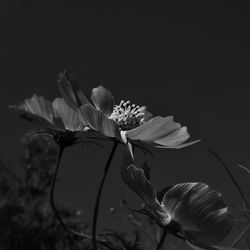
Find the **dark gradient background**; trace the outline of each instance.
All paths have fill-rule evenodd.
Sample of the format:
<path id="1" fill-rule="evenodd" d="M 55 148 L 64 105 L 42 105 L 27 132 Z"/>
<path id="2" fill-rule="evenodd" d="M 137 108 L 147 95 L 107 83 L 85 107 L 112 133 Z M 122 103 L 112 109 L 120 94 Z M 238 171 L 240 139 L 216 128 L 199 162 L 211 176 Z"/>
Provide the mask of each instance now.
<path id="1" fill-rule="evenodd" d="M 148 157 L 152 172 L 152 182 L 156 188 L 184 181 L 202 181 L 221 191 L 229 204 L 240 207 L 242 202 L 233 184 L 220 165 L 202 146 L 208 145 L 218 152 L 228 164 L 245 192 L 249 191 L 249 179 L 242 170 L 237 167 L 238 162 L 250 167 L 250 129 L 249 54 L 250 50 L 249 15 L 247 6 L 223 4 L 192 6 L 184 2 L 150 1 L 112 1 L 55 0 L 51 1 L 16 0 L 8 1 L 3 2 L 1 28 L 1 81 L 0 85 L 1 101 L 0 109 L 1 117 L 1 146 L 0 154 L 5 162 L 10 162 L 15 166 L 22 151 L 20 139 L 33 125 L 21 119 L 13 112 L 8 109 L 8 105 L 17 104 L 34 93 L 52 99 L 59 95 L 56 82 L 58 74 L 66 67 L 72 71 L 88 95 L 93 87 L 102 84 L 114 93 L 117 104 L 122 99 L 128 99 L 137 104 L 146 106 L 154 115 L 175 115 L 175 120 L 187 126 L 193 139 L 203 139 L 201 144 L 179 150 L 154 150 L 155 158 Z M 83 211 L 84 219 L 91 221 L 95 196 L 104 164 L 112 145 L 106 142 L 104 151 L 93 146 L 82 148 L 78 146 L 65 151 L 56 192 L 57 199 Z M 121 181 L 119 173 L 120 156 L 119 151 L 113 162 L 104 191 L 99 229 L 110 227 L 121 229 L 127 227 L 126 222 L 115 215 L 109 213 L 109 206 L 119 207 L 120 198 L 126 198 L 133 204 L 139 200 Z"/>

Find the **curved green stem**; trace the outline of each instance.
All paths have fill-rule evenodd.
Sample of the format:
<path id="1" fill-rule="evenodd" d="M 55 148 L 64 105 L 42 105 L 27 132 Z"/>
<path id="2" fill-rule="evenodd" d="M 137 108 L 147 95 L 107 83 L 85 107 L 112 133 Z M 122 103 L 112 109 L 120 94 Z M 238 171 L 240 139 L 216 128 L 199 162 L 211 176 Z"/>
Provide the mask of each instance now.
<path id="1" fill-rule="evenodd" d="M 233 242 L 230 246 L 233 247 L 235 247 L 241 240 L 248 232 L 249 230 L 250 232 L 250 222 L 245 228 Z"/>
<path id="2" fill-rule="evenodd" d="M 104 173 L 99 187 L 95 204 L 93 219 L 92 226 L 92 235 L 93 249 L 95 250 L 99 249 L 97 248 L 96 235 L 96 231 L 98 216 L 100 201 L 103 188 L 108 171 L 112 160 L 119 142 L 116 140 L 114 143 L 112 150 L 109 156 L 108 160 L 104 169 Z"/>
<path id="3" fill-rule="evenodd" d="M 163 245 L 164 242 L 167 234 L 167 230 L 164 230 L 163 228 L 163 232 L 160 240 L 156 248 L 156 250 L 160 250 Z"/>
<path id="4" fill-rule="evenodd" d="M 75 231 L 70 228 L 67 227 L 64 222 L 60 215 L 60 214 L 57 210 L 56 205 L 55 207 L 54 197 L 54 193 L 55 185 L 57 177 L 59 167 L 62 156 L 64 149 L 64 147 L 59 146 L 59 153 L 58 157 L 55 171 L 53 176 L 50 193 L 50 201 L 51 207 L 55 215 L 63 228 L 67 231 L 77 236 L 82 237 L 86 239 L 90 239 L 91 241 L 91 236 L 87 235 L 88 234 L 83 234 Z"/>

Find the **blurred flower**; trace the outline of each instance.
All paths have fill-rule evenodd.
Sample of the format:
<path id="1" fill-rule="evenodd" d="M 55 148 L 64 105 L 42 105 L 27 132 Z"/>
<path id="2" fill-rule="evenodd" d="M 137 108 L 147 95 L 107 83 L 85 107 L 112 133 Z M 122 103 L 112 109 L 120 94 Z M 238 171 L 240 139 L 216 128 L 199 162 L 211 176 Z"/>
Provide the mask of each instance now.
<path id="1" fill-rule="evenodd" d="M 115 213 L 116 211 L 114 207 L 110 207 L 109 210 L 110 213 Z"/>
<path id="2" fill-rule="evenodd" d="M 182 238 L 193 245 L 199 246 L 209 246 L 217 244 L 223 240 L 228 235 L 231 230 L 233 222 L 232 217 L 229 213 L 220 193 L 210 188 L 207 184 L 201 183 L 185 183 L 177 184 L 171 187 L 164 188 L 157 196 L 153 189 L 149 180 L 149 177 L 144 169 L 136 167 L 133 160 L 130 155 L 127 148 L 125 148 L 124 160 L 122 164 L 122 177 L 126 184 L 143 199 L 146 205 L 147 209 L 141 210 L 141 212 L 147 214 L 152 218 L 163 228 L 174 235 Z"/>
<path id="3" fill-rule="evenodd" d="M 36 95 L 33 95 L 32 98 L 25 99 L 25 101 L 20 105 L 15 105 L 9 106 L 19 112 L 21 117 L 30 121 L 35 121 L 39 123 L 46 129 L 43 131 L 51 135 L 56 139 L 58 143 L 64 146 L 70 145 L 74 143 L 76 139 L 75 134 L 78 131 L 84 131 L 84 126 L 80 122 L 76 111 L 68 106 L 63 98 L 57 98 L 52 102 L 45 99 Z"/>
<path id="4" fill-rule="evenodd" d="M 105 136 L 115 138 L 122 142 L 126 143 L 129 141 L 139 141 L 152 144 L 157 147 L 170 148 L 181 148 L 197 142 L 183 143 L 190 138 L 186 127 L 181 127 L 180 123 L 175 123 L 172 116 L 164 117 L 159 116 L 153 117 L 151 113 L 148 112 L 145 106 L 137 106 L 129 101 L 121 101 L 119 105 L 115 105 L 113 94 L 102 86 L 92 89 L 91 99 L 92 103 L 87 99 L 81 89 L 77 85 L 68 71 L 64 71 L 59 77 L 58 83 L 60 92 L 62 96 L 68 104 L 71 107 L 78 112 L 79 118 L 83 125 L 100 132 Z"/>

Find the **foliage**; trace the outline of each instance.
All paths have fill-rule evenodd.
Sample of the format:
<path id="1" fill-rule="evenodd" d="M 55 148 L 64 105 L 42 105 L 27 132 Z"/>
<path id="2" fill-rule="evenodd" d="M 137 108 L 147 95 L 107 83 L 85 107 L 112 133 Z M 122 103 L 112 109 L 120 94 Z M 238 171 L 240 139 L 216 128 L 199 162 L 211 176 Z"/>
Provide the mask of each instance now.
<path id="1" fill-rule="evenodd" d="M 74 235 L 64 229 L 58 221 L 51 208 L 49 200 L 49 194 L 53 173 L 59 150 L 57 145 L 51 137 L 47 136 L 34 136 L 26 135 L 22 141 L 24 146 L 24 154 L 21 160 L 20 165 L 21 173 L 16 175 L 14 170 L 0 161 L 0 242 L 1 250 L 12 250 L 16 249 L 35 250 L 66 250 L 91 249 L 92 242 Z M 119 250 L 127 249 L 136 250 L 151 249 L 157 243 L 155 240 L 155 234 L 149 231 L 145 232 L 148 240 L 144 243 L 145 237 L 142 222 L 137 217 L 132 215 L 130 211 L 126 211 L 123 216 L 128 218 L 128 219 L 134 227 L 132 234 L 107 231 L 104 237 L 105 245 L 104 249 L 115 249 Z M 58 210 L 68 227 L 73 229 L 78 232 L 90 233 L 88 224 L 82 222 L 80 212 L 64 206 L 61 204 L 57 204 Z M 148 222 L 149 230 L 152 226 L 152 222 Z"/>
<path id="2" fill-rule="evenodd" d="M 57 159 L 58 147 L 50 137 L 44 136 L 27 136 L 23 139 L 24 147 L 24 156 L 22 157 L 20 166 L 23 173 L 19 175 L 15 175 L 13 170 L 5 166 L 1 161 L 0 175 L 1 173 L 0 184 L 0 245 L 3 250 L 23 249 L 27 250 L 32 249 L 51 250 L 58 249 L 62 250 L 73 249 L 73 250 L 82 249 L 83 244 L 82 240 L 64 230 L 60 225 L 50 207 L 49 200 L 49 192 L 54 166 Z M 81 218 L 79 212 L 59 204 L 58 209 L 67 224 L 72 228 L 78 231 L 88 232 L 88 226 L 81 222 Z"/>

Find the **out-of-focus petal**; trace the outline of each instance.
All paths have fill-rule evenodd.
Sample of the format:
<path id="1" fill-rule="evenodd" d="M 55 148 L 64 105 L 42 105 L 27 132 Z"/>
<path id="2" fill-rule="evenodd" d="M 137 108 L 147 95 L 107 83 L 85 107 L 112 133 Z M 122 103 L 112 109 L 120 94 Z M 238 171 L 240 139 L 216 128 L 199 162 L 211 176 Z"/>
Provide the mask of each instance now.
<path id="1" fill-rule="evenodd" d="M 148 141 L 149 142 L 159 139 L 164 138 L 169 135 L 170 135 L 176 131 L 180 128 L 180 124 L 173 121 L 173 117 L 171 116 L 167 117 L 163 117 L 157 116 L 146 122 L 134 129 L 127 131 L 126 132 L 126 136 L 131 139 L 136 140 Z"/>
<path id="2" fill-rule="evenodd" d="M 113 111 L 114 103 L 114 99 L 113 95 L 110 91 L 106 89 L 102 86 L 98 86 L 97 88 L 92 89 L 92 91 L 91 98 L 96 108 L 99 110 L 99 109 L 103 111 L 105 115 L 110 116 Z"/>
<path id="3" fill-rule="evenodd" d="M 20 105 L 13 105 L 9 107 L 12 108 L 20 112 L 20 116 L 25 119 L 32 121 L 34 121 L 33 120 L 38 122 L 42 125 L 46 127 L 53 128 L 55 128 L 55 124 L 53 124 L 53 118 L 54 114 L 52 105 L 50 101 L 46 100 L 42 96 L 40 97 L 34 94 L 31 98 L 25 99 L 25 101 Z"/>
<path id="4" fill-rule="evenodd" d="M 70 107 L 76 110 L 82 105 L 90 103 L 86 97 L 75 81 L 72 75 L 66 70 L 64 72 L 59 74 L 58 83 L 59 90 L 62 96 Z"/>
<path id="5" fill-rule="evenodd" d="M 92 105 L 88 104 L 81 106 L 79 110 L 78 111 L 79 119 L 89 127 L 94 130 L 98 131 L 106 136 L 111 137 L 115 137 L 119 136 L 119 132 L 117 124 L 112 120 L 106 117 L 101 110 L 96 110 Z"/>
<path id="6" fill-rule="evenodd" d="M 139 168 L 136 167 L 134 161 L 131 156 L 131 154 L 127 146 L 125 146 L 124 149 L 124 154 L 122 163 L 121 168 L 121 175 L 125 183 L 136 193 L 144 200 L 147 205 L 151 207 L 154 205 L 155 201 L 155 197 L 153 189 L 150 182 L 146 177 L 143 169 Z"/>
<path id="7" fill-rule="evenodd" d="M 199 140 L 194 141 L 187 143 L 184 144 L 184 142 L 188 140 L 190 136 L 188 132 L 186 127 L 182 127 L 170 134 L 160 139 L 155 140 L 156 146 L 163 148 L 180 148 L 188 146 L 193 144 L 199 141 Z"/>
<path id="8" fill-rule="evenodd" d="M 81 125 L 79 121 L 77 112 L 67 105 L 66 101 L 62 98 L 56 98 L 52 103 L 55 115 L 55 117 L 61 119 L 63 123 L 65 129 L 72 131 L 82 131 L 84 127 L 85 126 Z"/>
<path id="9" fill-rule="evenodd" d="M 218 192 L 213 190 L 207 185 L 203 183 L 183 183 L 181 184 L 177 184 L 167 191 L 163 198 L 162 203 L 171 215 L 172 219 L 179 224 L 186 235 L 186 238 L 191 242 L 202 242 L 203 244 L 210 245 L 216 244 L 222 241 L 229 233 L 232 227 L 232 218 L 228 213 L 226 205 L 222 199 L 222 195 Z"/>

